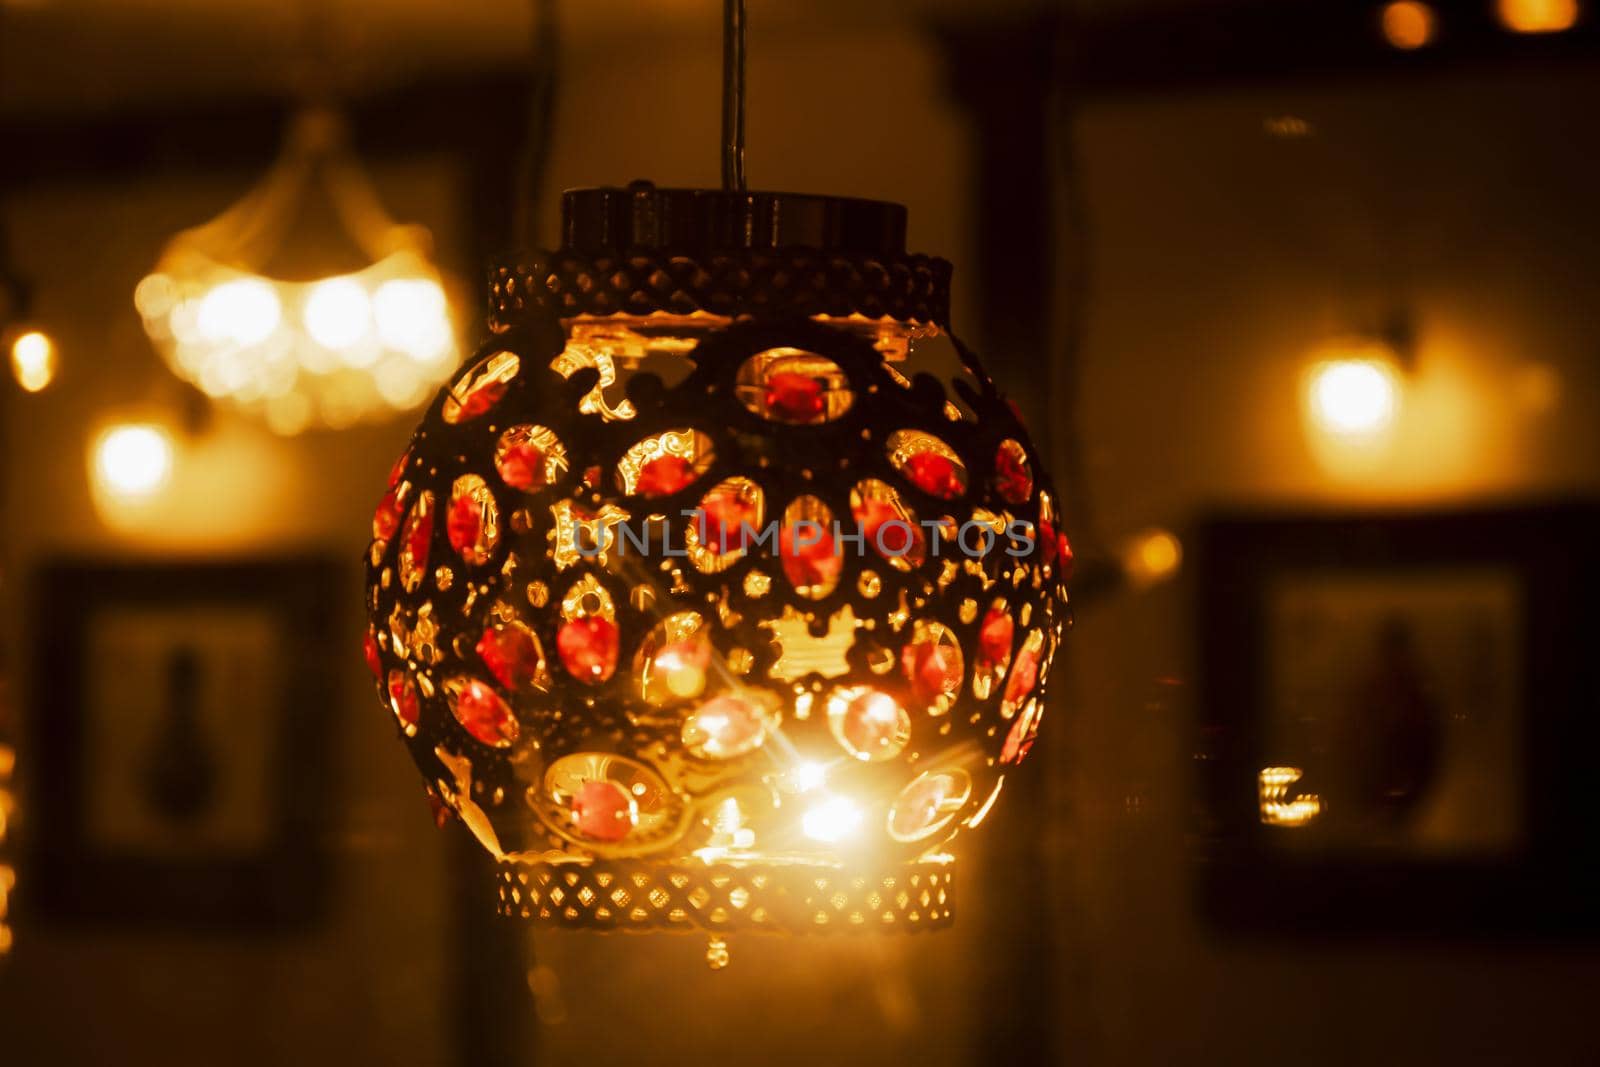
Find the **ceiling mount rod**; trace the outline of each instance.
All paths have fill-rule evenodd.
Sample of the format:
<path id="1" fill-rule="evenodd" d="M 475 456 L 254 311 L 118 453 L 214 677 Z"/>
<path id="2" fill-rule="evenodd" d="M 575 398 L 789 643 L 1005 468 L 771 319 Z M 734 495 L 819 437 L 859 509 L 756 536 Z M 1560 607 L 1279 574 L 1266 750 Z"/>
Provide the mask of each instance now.
<path id="1" fill-rule="evenodd" d="M 725 191 L 742 191 L 746 190 L 745 160 L 745 0 L 724 0 L 722 112 L 722 184 Z"/>

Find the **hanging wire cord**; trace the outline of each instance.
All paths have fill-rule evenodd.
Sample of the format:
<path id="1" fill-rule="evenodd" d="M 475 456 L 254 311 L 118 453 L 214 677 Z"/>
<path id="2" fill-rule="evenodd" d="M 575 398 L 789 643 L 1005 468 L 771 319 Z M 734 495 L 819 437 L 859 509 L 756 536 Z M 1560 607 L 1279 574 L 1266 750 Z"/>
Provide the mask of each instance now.
<path id="1" fill-rule="evenodd" d="M 746 190 L 745 158 L 745 0 L 724 0 L 722 106 L 722 183 L 725 190 L 742 191 Z"/>
<path id="2" fill-rule="evenodd" d="M 516 173 L 517 186 L 513 200 L 515 214 L 513 231 L 520 239 L 524 248 L 538 247 L 538 209 L 546 179 L 557 94 L 559 35 L 557 0 L 532 0 L 527 113 L 527 126 Z"/>

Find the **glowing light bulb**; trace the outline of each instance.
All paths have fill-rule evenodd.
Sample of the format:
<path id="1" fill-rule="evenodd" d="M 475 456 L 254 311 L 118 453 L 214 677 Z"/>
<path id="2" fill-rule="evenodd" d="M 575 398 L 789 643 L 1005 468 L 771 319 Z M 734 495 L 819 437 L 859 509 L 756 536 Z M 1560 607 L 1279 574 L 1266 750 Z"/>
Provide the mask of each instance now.
<path id="1" fill-rule="evenodd" d="M 823 843 L 834 844 L 854 835 L 862 823 L 862 813 L 854 803 L 843 797 L 834 797 L 810 807 L 802 817 L 802 829 L 806 836 Z"/>
<path id="2" fill-rule="evenodd" d="M 108 429 L 99 436 L 93 450 L 93 469 L 97 481 L 104 490 L 118 497 L 143 497 L 151 495 L 165 486 L 170 478 L 173 460 L 172 442 L 166 430 L 153 424 L 121 424 Z"/>
<path id="3" fill-rule="evenodd" d="M 1580 11 L 1578 0 L 1497 0 L 1497 16 L 1504 27 L 1514 32 L 1527 34 L 1560 32 L 1569 29 L 1576 23 Z"/>
<path id="4" fill-rule="evenodd" d="M 275 289 L 262 279 L 242 278 L 216 285 L 201 299 L 196 322 L 201 337 L 212 342 L 231 342 L 245 346 L 257 344 L 263 341 L 277 329 L 281 319 L 281 305 Z"/>
<path id="5" fill-rule="evenodd" d="M 1388 430 L 1393 423 L 1398 405 L 1398 386 L 1392 365 L 1378 359 L 1361 358 L 1332 360 L 1321 364 L 1311 374 L 1309 389 L 1310 416 L 1323 431 L 1346 438 L 1374 437 Z"/>
<path id="6" fill-rule="evenodd" d="M 448 351 L 450 344 L 450 326 L 446 299 L 442 287 L 434 280 L 414 279 L 391 279 L 379 286 L 372 300 L 372 308 L 379 336 L 385 345 L 406 353 L 419 362 L 427 362 Z"/>
<path id="7" fill-rule="evenodd" d="M 316 342 L 330 349 L 343 349 L 353 345 L 367 333 L 372 319 L 372 307 L 366 290 L 355 280 L 348 278 L 330 278 L 313 286 L 303 308 L 303 320 L 307 330 Z"/>
<path id="8" fill-rule="evenodd" d="M 20 387 L 28 392 L 39 392 L 50 384 L 54 377 L 56 365 L 55 345 L 46 333 L 36 330 L 24 333 L 17 337 L 11 346 L 11 361 L 13 374 Z"/>
<path id="9" fill-rule="evenodd" d="M 1435 16 L 1432 8 L 1419 0 L 1395 0 L 1383 8 L 1381 18 L 1381 28 L 1386 41 L 1394 48 L 1402 50 L 1415 50 L 1426 46 L 1432 42 L 1435 31 Z"/>

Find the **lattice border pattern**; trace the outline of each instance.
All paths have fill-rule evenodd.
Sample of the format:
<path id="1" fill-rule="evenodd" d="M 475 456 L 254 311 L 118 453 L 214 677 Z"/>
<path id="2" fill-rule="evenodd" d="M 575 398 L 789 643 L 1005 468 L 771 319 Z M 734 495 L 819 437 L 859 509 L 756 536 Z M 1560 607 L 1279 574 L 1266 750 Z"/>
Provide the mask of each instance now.
<path id="1" fill-rule="evenodd" d="M 701 256 L 657 250 L 642 250 L 589 258 L 568 253 L 535 256 L 493 266 L 490 276 L 489 323 L 497 333 L 528 322 L 539 313 L 553 313 L 556 317 L 707 313 L 723 316 L 858 316 L 948 327 L 952 265 L 946 260 L 919 254 L 856 254 L 818 251 L 804 248 Z"/>
<path id="2" fill-rule="evenodd" d="M 496 869 L 497 913 L 504 917 L 575 929 L 638 931 L 680 930 L 797 932 L 878 929 L 926 930 L 948 927 L 954 920 L 954 864 L 928 862 L 872 872 L 817 864 L 679 864 L 603 861 L 587 864 L 550 865 L 501 860 Z"/>

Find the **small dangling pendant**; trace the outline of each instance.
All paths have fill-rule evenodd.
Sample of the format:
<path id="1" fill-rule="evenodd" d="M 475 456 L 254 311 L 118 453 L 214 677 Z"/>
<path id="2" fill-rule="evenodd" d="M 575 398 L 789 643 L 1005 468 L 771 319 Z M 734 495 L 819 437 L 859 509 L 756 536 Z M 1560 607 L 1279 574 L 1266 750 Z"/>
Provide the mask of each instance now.
<path id="1" fill-rule="evenodd" d="M 713 934 L 709 940 L 706 952 L 706 962 L 711 970 L 721 970 L 728 965 L 730 958 L 729 948 L 725 940 L 720 936 Z"/>

